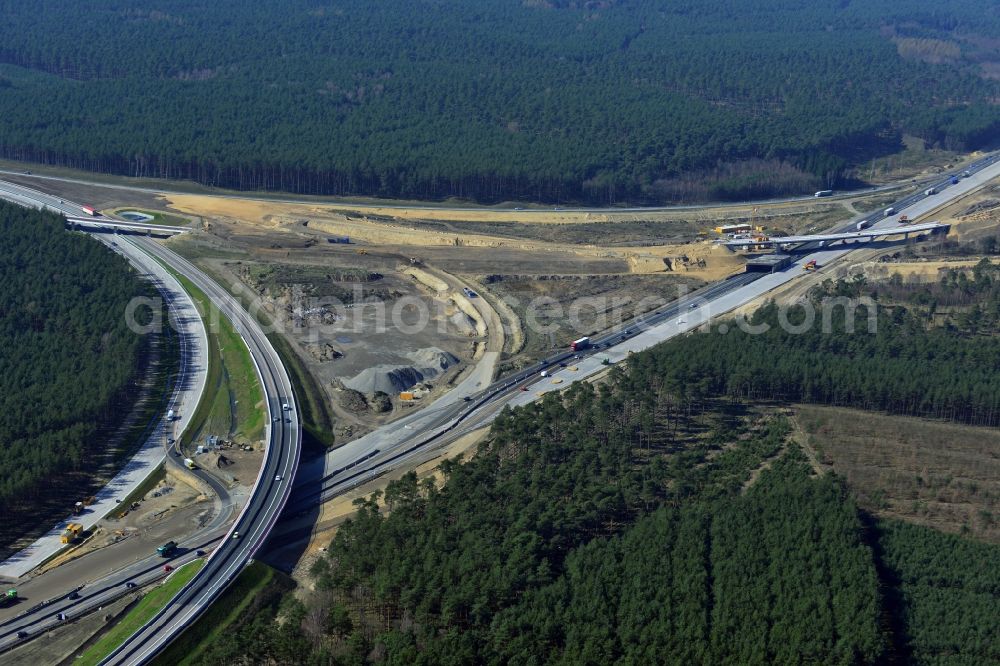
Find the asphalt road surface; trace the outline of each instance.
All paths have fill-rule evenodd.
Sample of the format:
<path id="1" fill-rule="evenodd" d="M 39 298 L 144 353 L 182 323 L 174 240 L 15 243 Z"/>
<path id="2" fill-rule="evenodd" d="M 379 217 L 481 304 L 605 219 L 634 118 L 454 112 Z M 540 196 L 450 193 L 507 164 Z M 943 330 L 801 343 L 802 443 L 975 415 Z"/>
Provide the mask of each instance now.
<path id="1" fill-rule="evenodd" d="M 616 331 L 593 339 L 591 348 L 578 352 L 560 352 L 475 394 L 443 400 L 335 450 L 321 464 L 302 470 L 290 510 L 305 509 L 388 469 L 392 469 L 456 433 L 488 422 L 503 404 L 519 405 L 537 399 L 539 393 L 565 388 L 568 383 L 592 375 L 629 354 L 691 330 L 783 286 L 801 274 L 804 263 L 814 260 L 822 267 L 850 252 L 855 246 L 813 248 L 807 242 L 791 267 L 775 274 L 745 274 L 717 283 L 634 321 Z M 146 238 L 134 241 L 142 248 L 168 261 L 195 281 L 236 323 L 260 365 L 270 410 L 278 425 L 269 434 L 270 448 L 258 482 L 257 491 L 234 528 L 240 539 L 225 538 L 196 578 L 163 611 L 109 658 L 108 664 L 140 663 L 149 659 L 210 603 L 260 546 L 278 516 L 298 460 L 300 435 L 296 418 L 282 420 L 281 401 L 292 402 L 291 390 L 276 355 L 256 325 L 232 298 L 182 258 Z M 963 195 L 1000 174 L 995 155 L 969 166 L 970 177 L 940 183 L 943 191 L 931 197 L 916 194 L 892 204 L 898 211 L 907 210 L 912 219 Z M 848 230 L 864 219 L 874 226 L 896 224 L 877 213 L 857 218 L 837 229 Z M 565 383 L 553 384 L 553 379 L 565 379 Z"/>
<path id="2" fill-rule="evenodd" d="M 564 389 L 569 383 L 594 375 L 608 365 L 622 361 L 631 353 L 646 349 L 675 336 L 692 331 L 719 317 L 782 287 L 802 274 L 804 265 L 813 260 L 822 268 L 858 248 L 873 247 L 873 241 L 820 247 L 818 242 L 800 244 L 791 267 L 775 273 L 744 273 L 706 287 L 604 335 L 592 338 L 592 347 L 581 352 L 559 351 L 533 366 L 497 382 L 479 393 L 463 396 L 464 402 L 439 400 L 420 411 L 396 421 L 330 452 L 325 460 L 308 463 L 300 470 L 289 513 L 299 513 L 416 458 L 425 448 L 436 447 L 471 429 L 488 423 L 505 403 L 514 407 L 537 399 L 540 393 Z M 957 174 L 944 176 L 928 185 L 937 188 L 935 195 L 913 194 L 891 204 L 899 212 L 904 211 L 914 220 L 972 191 L 1000 175 L 1000 154 L 984 157 Z M 904 233 L 894 217 L 885 218 L 882 209 L 836 226 L 831 232 L 853 231 L 862 220 L 874 229 L 897 228 Z M 880 241 L 889 247 L 893 241 Z"/>
<path id="3" fill-rule="evenodd" d="M 247 344 L 261 377 L 269 415 L 266 455 L 251 496 L 232 528 L 209 558 L 205 566 L 195 577 L 164 609 L 105 660 L 104 664 L 140 664 L 149 660 L 198 617 L 248 563 L 262 545 L 282 511 L 288 498 L 301 453 L 301 431 L 290 379 L 277 354 L 257 323 L 232 296 L 184 258 L 150 239 L 140 238 L 133 241 L 146 252 L 161 259 L 192 280 L 220 309 L 232 322 Z"/>

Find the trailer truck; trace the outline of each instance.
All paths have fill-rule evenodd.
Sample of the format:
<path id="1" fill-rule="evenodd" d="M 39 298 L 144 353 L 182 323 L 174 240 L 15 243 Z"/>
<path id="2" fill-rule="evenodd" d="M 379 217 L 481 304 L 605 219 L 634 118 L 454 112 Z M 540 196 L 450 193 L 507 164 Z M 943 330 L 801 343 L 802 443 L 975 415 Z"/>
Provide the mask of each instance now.
<path id="1" fill-rule="evenodd" d="M 590 346 L 590 337 L 583 337 L 576 340 L 571 343 L 571 351 L 580 351 L 586 349 Z"/>

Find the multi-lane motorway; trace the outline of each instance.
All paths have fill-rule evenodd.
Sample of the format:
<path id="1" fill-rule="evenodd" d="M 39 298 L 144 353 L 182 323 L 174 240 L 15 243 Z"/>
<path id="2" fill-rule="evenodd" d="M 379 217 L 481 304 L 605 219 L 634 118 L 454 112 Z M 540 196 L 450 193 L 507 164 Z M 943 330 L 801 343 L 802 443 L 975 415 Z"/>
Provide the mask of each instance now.
<path id="1" fill-rule="evenodd" d="M 194 579 L 158 614 L 107 658 L 105 664 L 142 664 L 160 651 L 201 613 L 225 588 L 261 547 L 285 506 L 301 455 L 301 433 L 291 381 L 277 353 L 255 320 L 231 295 L 184 258 L 150 239 L 139 238 L 131 240 L 149 254 L 158 258 L 186 276 L 213 301 L 230 320 L 249 348 L 261 379 L 270 418 L 267 427 L 267 450 L 252 495 L 240 515 Z"/>
<path id="2" fill-rule="evenodd" d="M 597 373 L 608 362 L 618 362 L 631 353 L 696 327 L 710 319 L 752 301 L 797 277 L 804 262 L 816 257 L 822 266 L 848 253 L 853 247 L 817 248 L 806 244 L 798 262 L 781 274 L 741 274 L 691 294 L 594 340 L 591 348 L 579 353 L 561 351 L 479 392 L 438 402 L 333 451 L 326 459 L 301 469 L 291 509 L 305 509 L 387 469 L 394 469 L 458 433 L 488 422 L 503 404 L 519 405 L 536 398 L 536 393 L 557 389 L 549 384 L 552 374 L 567 382 Z M 151 239 L 135 238 L 129 241 L 189 277 L 230 317 L 246 341 L 261 374 L 271 417 L 268 452 L 251 500 L 197 577 L 160 613 L 108 659 L 109 664 L 143 663 L 161 649 L 207 606 L 256 552 L 274 525 L 286 500 L 298 462 L 301 438 L 290 383 L 275 352 L 253 320 L 231 296 L 184 259 Z M 944 191 L 933 197 L 914 195 L 892 204 L 899 211 L 912 207 L 914 217 L 962 195 L 1000 175 L 997 156 L 990 156 L 968 167 L 971 176 L 953 184 L 950 179 L 936 185 Z M 46 195 L 34 199 L 30 189 L 17 187 L 16 198 L 30 205 L 42 205 L 76 216 L 81 208 Z M 871 214 L 872 226 L 886 225 L 880 214 Z M 833 231 L 854 228 L 861 217 Z M 5 184 L 0 184 L 0 197 L 9 191 Z M 287 401 L 291 410 L 281 409 Z"/>
<path id="3" fill-rule="evenodd" d="M 263 463 L 251 495 L 236 521 L 221 535 L 218 523 L 200 532 L 194 541 L 186 540 L 181 562 L 196 556 L 198 550 L 216 544 L 203 568 L 178 596 L 106 660 L 107 664 L 138 664 L 146 661 L 164 647 L 210 604 L 260 548 L 287 502 L 301 454 L 301 433 L 296 402 L 290 379 L 277 354 L 258 324 L 234 298 L 188 261 L 149 238 L 118 236 L 119 249 L 146 253 L 184 275 L 206 294 L 234 326 L 248 346 L 263 386 L 269 415 L 266 426 L 267 447 Z M 148 558 L 80 590 L 49 600 L 41 608 L 33 608 L 0 626 L 0 649 L 22 640 L 23 632 L 31 636 L 62 621 L 60 614 L 76 616 L 87 608 L 96 607 L 128 591 L 127 583 L 143 583 L 162 574 L 162 560 Z M 53 208 L 64 213 L 74 212 L 74 205 L 43 194 L 34 199 L 29 189 L 17 187 L 15 201 L 39 207 Z M 4 197 L 8 191 L 5 183 L 0 192 Z"/>
<path id="4" fill-rule="evenodd" d="M 591 348 L 580 353 L 561 351 L 466 398 L 468 402 L 438 401 L 426 408 L 334 450 L 325 460 L 310 463 L 300 470 L 291 510 L 301 511 L 389 470 L 394 469 L 420 454 L 422 450 L 442 444 L 474 426 L 487 423 L 503 404 L 518 405 L 537 399 L 536 393 L 563 388 L 570 382 L 590 376 L 601 370 L 605 360 L 612 363 L 622 361 L 630 353 L 650 347 L 672 337 L 695 329 L 714 318 L 754 301 L 801 275 L 804 264 L 814 260 L 822 267 L 839 259 L 854 249 L 871 246 L 867 243 L 820 247 L 820 243 L 812 242 L 799 247 L 796 261 L 787 269 L 774 274 L 752 273 L 737 275 L 690 294 L 600 337 L 595 337 Z M 909 211 L 913 218 L 926 214 L 1000 176 L 1000 155 L 993 154 L 965 167 L 969 175 L 954 182 L 950 176 L 924 186 L 934 186 L 937 191 L 932 197 L 921 193 L 908 196 L 891 204 L 898 211 Z M 875 230 L 898 227 L 880 211 L 835 226 L 830 233 L 841 233 L 855 229 L 862 220 Z M 564 363 L 577 369 L 563 368 Z"/>

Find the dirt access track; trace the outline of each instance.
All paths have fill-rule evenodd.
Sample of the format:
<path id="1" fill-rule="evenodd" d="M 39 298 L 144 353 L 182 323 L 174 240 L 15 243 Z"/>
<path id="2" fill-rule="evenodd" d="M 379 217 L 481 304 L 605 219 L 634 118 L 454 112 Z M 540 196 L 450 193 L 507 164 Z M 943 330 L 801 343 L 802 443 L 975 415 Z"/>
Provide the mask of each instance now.
<path id="1" fill-rule="evenodd" d="M 352 241 L 406 252 L 405 248 L 434 254 L 429 260 L 440 266 L 441 250 L 462 248 L 466 257 L 475 257 L 477 249 L 489 250 L 494 265 L 469 266 L 464 270 L 444 269 L 450 272 L 504 272 L 504 258 L 517 265 L 527 261 L 526 253 L 530 253 L 539 265 L 529 272 L 575 273 L 572 267 L 587 262 L 587 273 L 647 273 L 685 271 L 707 280 L 719 279 L 741 268 L 742 261 L 726 249 L 707 243 L 667 243 L 643 246 L 612 247 L 600 244 L 601 240 L 614 241 L 614 224 L 608 224 L 606 232 L 586 243 L 559 243 L 463 230 L 421 228 L 415 221 L 418 212 L 430 215 L 445 214 L 468 222 L 470 217 L 488 217 L 506 214 L 495 211 L 428 211 L 385 209 L 386 215 L 352 213 L 346 206 L 283 203 L 199 195 L 165 194 L 164 199 L 172 210 L 204 219 L 204 224 L 210 232 L 214 220 L 256 227 L 260 230 L 293 232 L 306 229 L 331 236 L 347 236 Z M 566 213 L 552 219 L 551 224 L 574 224 L 590 222 L 593 214 Z M 547 215 L 532 216 L 530 223 L 540 223 Z M 665 238 L 671 231 L 668 224 L 662 229 Z M 611 223 L 610 214 L 603 215 Z"/>

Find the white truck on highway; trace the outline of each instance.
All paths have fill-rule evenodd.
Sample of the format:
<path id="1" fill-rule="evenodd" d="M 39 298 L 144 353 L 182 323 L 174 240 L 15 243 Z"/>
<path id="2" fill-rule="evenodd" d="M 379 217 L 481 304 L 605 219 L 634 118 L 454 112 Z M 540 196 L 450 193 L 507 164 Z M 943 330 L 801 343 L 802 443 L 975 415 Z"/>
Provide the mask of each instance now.
<path id="1" fill-rule="evenodd" d="M 888 218 L 896 213 L 896 209 L 894 207 L 890 206 L 884 210 L 884 217 Z"/>

